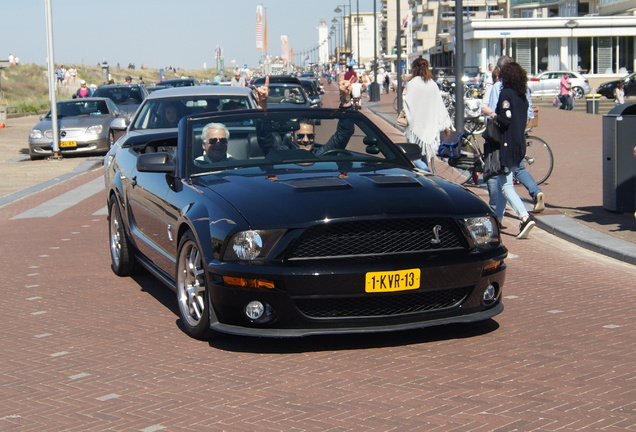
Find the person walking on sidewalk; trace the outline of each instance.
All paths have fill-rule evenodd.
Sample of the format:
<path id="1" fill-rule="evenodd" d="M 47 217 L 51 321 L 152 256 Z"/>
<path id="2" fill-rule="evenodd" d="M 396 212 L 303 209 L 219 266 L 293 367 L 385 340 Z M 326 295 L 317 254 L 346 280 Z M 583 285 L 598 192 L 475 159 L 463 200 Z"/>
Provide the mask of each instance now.
<path id="1" fill-rule="evenodd" d="M 560 83 L 560 96 L 561 104 L 560 109 L 565 110 L 572 110 L 574 104 L 572 96 L 571 97 L 572 91 L 572 87 L 571 83 L 569 79 L 569 73 L 565 73 L 561 78 Z"/>
<path id="2" fill-rule="evenodd" d="M 521 162 L 515 171 L 515 177 L 527 190 L 534 202 L 534 213 L 539 213 L 545 210 L 545 196 L 535 180 L 525 166 L 524 160 Z M 491 87 L 487 103 L 482 110 L 483 114 L 489 117 L 496 107 L 503 85 L 500 78 Z M 497 195 L 495 192 L 497 188 L 496 181 L 492 178 L 486 181 L 490 199 L 489 203 L 492 208 L 496 208 L 496 203 Z M 527 120 L 534 119 L 534 112 L 530 92 L 528 88 L 526 91 L 526 97 L 528 104 Z M 502 66 L 515 60 L 511 57 L 503 56 L 498 59 L 495 76 L 498 76 Z"/>
<path id="3" fill-rule="evenodd" d="M 614 98 L 615 96 L 614 105 L 616 106 L 621 105 L 625 103 L 625 96 L 624 87 L 625 85 L 623 81 L 620 81 L 614 91 Z"/>
<path id="4" fill-rule="evenodd" d="M 423 159 L 414 163 L 419 168 L 428 171 L 433 157 L 436 155 L 440 142 L 440 132 L 444 130 L 445 136 L 449 135 L 452 124 L 438 87 L 434 80 L 429 67 L 429 61 L 418 57 L 412 64 L 412 76 L 406 88 L 404 108 L 408 124 L 405 129 L 405 136 L 409 142 L 421 145 Z"/>
<path id="5" fill-rule="evenodd" d="M 530 217 L 521 200 L 515 190 L 513 181 L 514 171 L 525 157 L 526 149 L 525 129 L 527 121 L 528 102 L 526 97 L 527 83 L 527 73 L 517 62 L 509 62 L 500 69 L 500 80 L 503 86 L 495 111 L 492 116 L 501 127 L 503 134 L 503 142 L 499 149 L 499 159 L 504 173 L 493 177 L 497 180 L 497 199 L 495 211 L 500 222 L 503 218 L 508 202 L 521 220 L 519 232 L 516 238 L 527 238 L 535 223 Z"/>

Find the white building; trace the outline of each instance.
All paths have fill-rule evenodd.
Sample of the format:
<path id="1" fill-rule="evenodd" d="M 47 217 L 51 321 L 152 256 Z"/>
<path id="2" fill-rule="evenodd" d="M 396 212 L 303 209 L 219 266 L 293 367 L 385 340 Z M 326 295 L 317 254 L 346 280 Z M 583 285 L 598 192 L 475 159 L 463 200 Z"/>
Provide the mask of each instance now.
<path id="1" fill-rule="evenodd" d="M 537 73 L 543 70 L 567 69 L 580 71 L 589 75 L 622 74 L 636 69 L 636 0 L 509 0 L 463 0 L 464 63 L 466 67 L 478 67 L 483 70 L 503 54 L 511 55 L 530 73 Z M 409 56 L 410 60 L 420 56 L 429 58 L 434 67 L 452 67 L 454 63 L 455 1 L 447 0 L 430 1 L 422 0 L 401 0 L 408 2 L 412 19 L 412 25 L 409 34 L 413 41 Z M 389 7 L 396 0 L 383 0 Z"/>

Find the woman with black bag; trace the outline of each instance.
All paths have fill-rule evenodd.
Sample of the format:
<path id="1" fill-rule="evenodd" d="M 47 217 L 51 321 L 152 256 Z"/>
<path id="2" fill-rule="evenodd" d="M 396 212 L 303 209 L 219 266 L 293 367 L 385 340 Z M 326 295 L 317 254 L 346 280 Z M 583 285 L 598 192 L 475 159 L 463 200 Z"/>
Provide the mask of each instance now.
<path id="1" fill-rule="evenodd" d="M 492 165 L 495 172 L 490 173 L 496 176 L 497 182 L 497 196 L 495 212 L 501 222 L 505 212 L 506 205 L 508 202 L 521 220 L 520 230 L 516 238 L 527 238 L 530 231 L 536 224 L 531 219 L 522 201 L 515 190 L 513 180 L 513 173 L 525 156 L 526 149 L 525 130 L 527 118 L 528 102 L 526 98 L 527 73 L 517 62 L 510 62 L 501 67 L 499 79 L 504 83 L 492 120 L 497 123 L 501 130 L 501 143 L 496 143 L 487 139 L 485 147 L 485 159 L 492 158 L 498 153 L 499 170 L 496 170 L 496 159 Z"/>

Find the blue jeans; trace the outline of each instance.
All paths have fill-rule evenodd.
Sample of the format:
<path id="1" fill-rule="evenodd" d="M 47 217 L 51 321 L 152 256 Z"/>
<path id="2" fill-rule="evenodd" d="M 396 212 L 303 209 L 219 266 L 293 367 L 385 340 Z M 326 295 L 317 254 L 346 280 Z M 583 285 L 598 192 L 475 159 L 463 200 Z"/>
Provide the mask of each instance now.
<path id="1" fill-rule="evenodd" d="M 418 168 L 427 172 L 430 172 L 430 170 L 427 164 L 426 163 L 426 157 L 421 158 L 421 159 L 413 161 L 413 164 Z"/>
<path id="2" fill-rule="evenodd" d="M 521 220 L 529 215 L 521 199 L 517 194 L 514 187 L 513 178 L 513 170 L 508 173 L 493 177 L 497 183 L 496 196 L 497 194 L 495 212 L 500 222 L 502 220 L 505 213 L 506 205 L 508 202 Z"/>
<path id="3" fill-rule="evenodd" d="M 524 162 L 522 160 L 520 164 L 514 171 L 514 175 L 518 180 L 527 190 L 533 200 L 535 200 L 537 195 L 541 190 L 531 174 L 526 170 Z M 496 208 L 497 200 L 497 193 L 495 193 L 497 186 L 496 178 L 493 177 L 487 181 L 487 187 L 489 194 L 489 204 L 494 209 Z"/>

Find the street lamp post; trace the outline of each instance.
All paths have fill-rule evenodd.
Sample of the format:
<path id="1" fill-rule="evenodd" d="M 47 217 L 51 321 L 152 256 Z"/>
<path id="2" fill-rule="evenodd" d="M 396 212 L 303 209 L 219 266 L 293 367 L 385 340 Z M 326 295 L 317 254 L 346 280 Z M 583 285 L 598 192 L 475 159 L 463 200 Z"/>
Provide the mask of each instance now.
<path id="1" fill-rule="evenodd" d="M 350 54 L 351 53 L 352 33 L 351 10 L 351 0 L 349 0 L 349 4 L 348 6 L 349 10 L 348 19 L 349 23 L 348 24 L 348 36 L 345 40 L 345 47 L 346 51 Z M 341 13 L 341 18 L 343 27 L 343 38 L 344 36 L 344 16 L 342 13 L 346 13 L 346 9 L 347 5 L 342 5 L 338 5 L 334 12 Z M 339 7 L 342 6 L 343 10 Z"/>
<path id="2" fill-rule="evenodd" d="M 565 24 L 566 27 L 570 29 L 570 36 L 568 40 L 568 44 L 569 70 L 574 72 L 573 55 L 573 45 L 574 47 L 573 38 L 573 30 L 577 27 L 579 23 L 573 19 L 569 19 Z"/>
<path id="3" fill-rule="evenodd" d="M 356 20 L 357 46 L 356 55 L 357 53 L 357 64 L 359 68 L 360 66 L 360 53 L 361 49 L 360 42 L 360 26 L 359 5 L 359 0 L 356 0 L 357 12 Z"/>
<path id="4" fill-rule="evenodd" d="M 374 42 L 374 47 L 373 74 L 374 78 L 371 84 L 370 99 L 371 102 L 375 102 L 380 101 L 380 86 L 378 82 L 377 65 L 378 60 L 377 55 L 377 19 L 376 4 L 376 0 L 373 0 L 373 16 L 374 24 L 373 28 L 374 34 L 373 38 Z"/>

